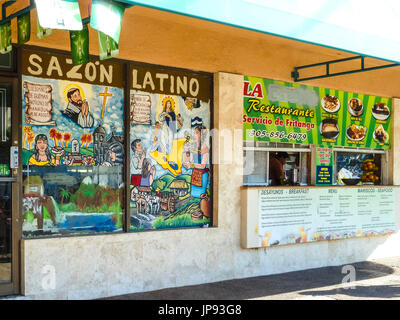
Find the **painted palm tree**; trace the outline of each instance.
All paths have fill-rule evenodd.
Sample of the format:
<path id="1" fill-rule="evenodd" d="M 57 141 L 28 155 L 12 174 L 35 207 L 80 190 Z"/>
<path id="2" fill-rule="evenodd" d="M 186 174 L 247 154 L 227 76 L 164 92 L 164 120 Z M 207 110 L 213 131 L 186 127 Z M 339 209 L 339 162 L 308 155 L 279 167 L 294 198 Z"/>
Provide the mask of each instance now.
<path id="1" fill-rule="evenodd" d="M 25 145 L 26 139 L 31 131 L 31 127 L 27 126 L 24 126 L 24 130 L 23 128 L 24 134 L 23 143 L 23 147 L 25 147 Z"/>
<path id="2" fill-rule="evenodd" d="M 54 128 L 53 128 L 49 130 L 49 134 L 50 138 L 54 140 L 55 145 L 57 148 L 57 139 L 56 141 L 57 134 L 57 130 Z"/>
<path id="3" fill-rule="evenodd" d="M 92 141 L 92 134 L 88 133 L 90 134 L 87 134 L 86 139 L 86 148 L 85 146 L 86 150 L 88 146 Z"/>
<path id="4" fill-rule="evenodd" d="M 62 209 L 64 201 L 64 200 L 70 198 L 71 194 L 69 191 L 63 188 L 62 187 L 60 192 L 61 198 L 61 202 L 60 206 Z"/>
<path id="5" fill-rule="evenodd" d="M 84 133 L 82 134 L 80 140 L 81 138 L 81 149 L 86 142 L 87 140 L 87 134 Z"/>
<path id="6" fill-rule="evenodd" d="M 29 147 L 28 151 L 29 150 L 31 150 L 31 145 L 35 138 L 35 134 L 33 132 L 29 132 L 27 136 L 27 140 Z"/>
<path id="7" fill-rule="evenodd" d="M 68 132 L 64 133 L 63 138 L 63 139 L 65 142 L 65 147 L 68 147 L 68 144 L 71 139 L 72 135 L 71 133 Z"/>
<path id="8" fill-rule="evenodd" d="M 59 141 L 61 146 L 63 146 L 62 141 L 63 136 L 62 133 L 57 131 L 56 133 L 56 137 L 55 137 L 57 141 Z"/>

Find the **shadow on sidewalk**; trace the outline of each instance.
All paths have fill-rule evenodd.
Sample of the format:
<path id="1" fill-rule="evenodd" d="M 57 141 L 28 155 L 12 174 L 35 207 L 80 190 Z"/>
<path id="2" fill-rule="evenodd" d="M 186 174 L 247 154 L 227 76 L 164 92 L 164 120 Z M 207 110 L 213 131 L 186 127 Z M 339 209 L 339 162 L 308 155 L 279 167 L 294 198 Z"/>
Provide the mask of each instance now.
<path id="1" fill-rule="evenodd" d="M 266 276 L 230 280 L 212 283 L 173 288 L 169 288 L 155 291 L 129 294 L 105 298 L 103 299 L 128 300 L 242 300 L 270 296 L 292 292 L 341 284 L 343 279 L 347 274 L 347 272 L 342 273 L 343 266 L 327 267 Z M 394 269 L 388 266 L 381 264 L 367 261 L 350 264 L 355 268 L 357 281 L 376 278 L 389 275 L 394 273 Z M 318 294 L 330 294 L 323 291 L 312 291 L 313 295 Z M 361 290 L 359 294 L 366 294 L 366 291 Z M 352 294 L 349 290 L 354 291 L 349 289 L 346 294 Z"/>
<path id="2" fill-rule="evenodd" d="M 380 298 L 385 299 L 396 298 L 400 298 L 400 285 L 366 285 L 362 286 L 355 286 L 355 289 L 350 288 L 346 289 L 340 288 L 328 290 L 310 291 L 305 292 L 305 291 L 298 293 L 301 295 L 312 295 L 313 297 L 324 296 L 341 295 L 345 295 L 353 297 L 366 298 Z"/>

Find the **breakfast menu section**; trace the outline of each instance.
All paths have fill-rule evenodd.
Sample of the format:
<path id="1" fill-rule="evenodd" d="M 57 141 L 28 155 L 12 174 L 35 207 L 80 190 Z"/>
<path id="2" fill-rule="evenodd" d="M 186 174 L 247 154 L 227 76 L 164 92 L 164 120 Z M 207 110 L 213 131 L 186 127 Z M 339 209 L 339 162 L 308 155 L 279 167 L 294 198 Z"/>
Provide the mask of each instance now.
<path id="1" fill-rule="evenodd" d="M 293 189 L 289 190 L 285 189 L 261 190 L 259 194 L 259 203 L 260 221 L 259 228 L 260 232 L 259 236 L 263 246 L 305 242 L 307 242 L 307 232 L 311 229 L 313 216 L 312 213 L 316 209 L 310 189 Z"/>
<path id="2" fill-rule="evenodd" d="M 245 141 L 264 141 L 311 144 L 323 147 L 342 146 L 389 149 L 391 132 L 391 99 L 387 98 L 317 87 L 253 77 L 244 77 L 244 93 L 243 136 Z"/>
<path id="3" fill-rule="evenodd" d="M 271 189 L 259 190 L 259 214 L 258 235 L 261 247 L 301 243 L 324 240 L 343 239 L 357 237 L 390 234 L 395 231 L 395 221 L 394 188 L 300 188 L 298 189 Z"/>

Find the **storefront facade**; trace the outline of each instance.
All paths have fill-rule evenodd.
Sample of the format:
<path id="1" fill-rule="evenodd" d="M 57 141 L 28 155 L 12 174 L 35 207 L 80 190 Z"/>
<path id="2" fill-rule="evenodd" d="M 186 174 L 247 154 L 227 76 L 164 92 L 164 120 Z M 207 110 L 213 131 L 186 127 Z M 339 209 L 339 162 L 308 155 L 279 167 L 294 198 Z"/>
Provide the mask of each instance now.
<path id="1" fill-rule="evenodd" d="M 19 165 L 4 178 L 12 187 L 12 260 L 9 285 L 3 292 L 21 294 L 38 299 L 88 299 L 181 286 L 278 273 L 324 266 L 346 264 L 380 257 L 400 255 L 397 245 L 400 216 L 397 183 L 398 115 L 396 111 L 398 90 L 394 84 L 400 76 L 395 69 L 378 74 L 385 80 L 371 82 L 366 74 L 313 82 L 306 85 L 386 98 L 391 112 L 390 121 L 383 127 L 390 135 L 390 146 L 380 149 L 387 150 L 385 188 L 390 187 L 394 201 L 390 232 L 372 237 L 352 237 L 335 240 L 320 239 L 303 243 L 280 246 L 263 245 L 262 239 L 252 239 L 259 210 L 259 191 L 267 188 L 246 186 L 245 178 L 244 93 L 249 77 L 291 82 L 289 70 L 302 59 L 309 62 L 319 56 L 317 47 L 145 8 L 135 7 L 127 10 L 122 29 L 119 59 L 99 61 L 93 54 L 91 62 L 77 69 L 69 63 L 67 32 L 59 31 L 41 40 L 33 38 L 27 45 L 15 48 L 17 69 L 2 73 L 2 81 L 13 89 L 11 143 L 19 148 Z M 66 110 L 77 92 L 88 105 L 88 114 L 75 116 Z M 41 154 L 35 152 L 44 141 L 50 152 Z M 341 54 L 334 50 L 323 49 L 326 57 Z M 315 186 L 316 172 L 312 171 L 308 185 Z M 246 40 L 246 49 L 237 45 Z M 157 130 L 163 130 L 168 134 L 158 135 Z M 260 40 L 267 40 L 260 49 Z M 49 166 L 37 165 L 47 161 Z"/>

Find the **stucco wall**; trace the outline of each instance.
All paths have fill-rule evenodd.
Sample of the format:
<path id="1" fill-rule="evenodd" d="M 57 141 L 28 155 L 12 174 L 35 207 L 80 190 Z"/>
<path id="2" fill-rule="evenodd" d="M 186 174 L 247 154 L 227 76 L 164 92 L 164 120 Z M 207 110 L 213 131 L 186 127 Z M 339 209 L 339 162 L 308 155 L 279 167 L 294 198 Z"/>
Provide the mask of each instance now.
<path id="1" fill-rule="evenodd" d="M 229 279 L 251 277 L 326 266 L 344 264 L 382 257 L 400 256 L 400 248 L 397 244 L 400 239 L 399 232 L 389 237 L 367 238 L 329 241 L 272 248 L 254 249 L 242 249 L 240 245 L 242 165 L 241 149 L 242 141 L 241 134 L 237 134 L 229 150 L 224 149 L 216 138 L 214 154 L 222 163 L 215 166 L 214 197 L 215 214 L 218 227 L 211 228 L 153 231 L 134 233 L 78 237 L 27 240 L 21 241 L 22 271 L 22 284 L 23 294 L 38 299 L 88 299 L 181 286 L 219 281 Z M 242 76 L 219 72 L 215 77 L 215 127 L 221 130 L 225 129 L 242 131 Z M 234 156 L 228 157 L 230 150 Z M 397 222 L 400 214 L 398 209 Z"/>

